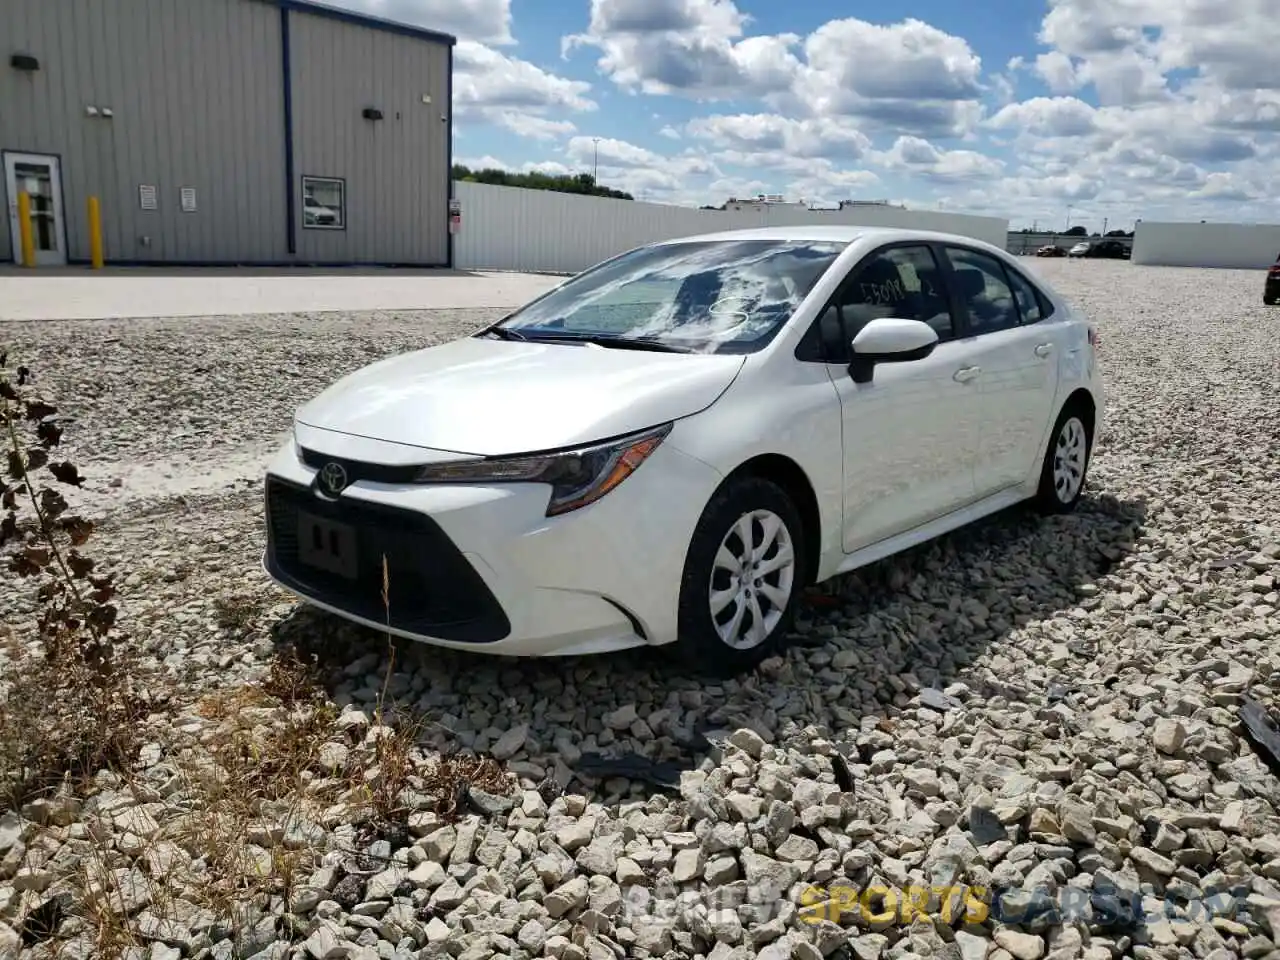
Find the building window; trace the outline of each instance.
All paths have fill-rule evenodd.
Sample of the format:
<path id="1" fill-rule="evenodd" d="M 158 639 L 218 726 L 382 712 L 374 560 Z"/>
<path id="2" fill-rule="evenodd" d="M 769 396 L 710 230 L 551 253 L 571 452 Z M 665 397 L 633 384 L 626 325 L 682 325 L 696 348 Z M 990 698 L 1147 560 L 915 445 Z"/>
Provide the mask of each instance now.
<path id="1" fill-rule="evenodd" d="M 345 230 L 345 180 L 338 178 L 332 178 L 304 176 L 302 180 L 303 212 L 303 228 Z"/>

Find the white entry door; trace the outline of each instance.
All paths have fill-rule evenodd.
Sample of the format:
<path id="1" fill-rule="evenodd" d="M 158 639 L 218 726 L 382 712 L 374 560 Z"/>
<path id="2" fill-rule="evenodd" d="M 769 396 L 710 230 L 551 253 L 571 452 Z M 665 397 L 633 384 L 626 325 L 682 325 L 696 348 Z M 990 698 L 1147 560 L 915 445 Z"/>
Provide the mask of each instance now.
<path id="1" fill-rule="evenodd" d="M 29 195 L 32 231 L 36 266 L 64 265 L 67 261 L 64 213 L 62 206 L 62 189 L 59 159 L 55 156 L 6 152 L 3 154 L 6 194 L 8 202 L 13 261 L 20 263 L 22 258 L 21 236 L 18 212 L 18 193 L 25 192 Z"/>

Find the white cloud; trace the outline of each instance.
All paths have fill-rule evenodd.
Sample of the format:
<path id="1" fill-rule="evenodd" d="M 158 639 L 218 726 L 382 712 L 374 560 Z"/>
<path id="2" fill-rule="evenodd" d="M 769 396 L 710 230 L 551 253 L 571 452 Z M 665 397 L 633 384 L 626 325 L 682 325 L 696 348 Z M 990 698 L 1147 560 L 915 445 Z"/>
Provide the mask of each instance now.
<path id="1" fill-rule="evenodd" d="M 865 170 L 842 170 L 818 160 L 809 169 L 787 182 L 784 192 L 788 198 L 802 199 L 812 206 L 832 206 L 845 199 L 865 198 L 865 194 L 879 186 L 881 180 L 875 173 Z"/>
<path id="2" fill-rule="evenodd" d="M 876 155 L 875 159 L 880 165 L 897 172 L 939 181 L 959 181 L 989 179 L 1000 176 L 1005 171 L 1003 162 L 979 152 L 968 150 L 942 150 L 923 138 L 901 135 L 888 151 Z"/>
<path id="3" fill-rule="evenodd" d="M 674 94 L 700 101 L 760 99 L 792 117 L 856 117 L 888 130 L 932 135 L 965 133 L 981 115 L 981 60 L 965 41 L 912 18 L 887 27 L 852 18 L 829 21 L 804 38 L 792 33 L 747 36 L 749 19 L 731 0 L 592 0 L 590 21 L 586 32 L 564 38 L 563 53 L 588 45 L 601 52 L 596 67 L 621 88 L 652 94 Z"/>
<path id="4" fill-rule="evenodd" d="M 1102 157 L 1137 151 L 1149 155 L 1166 155 L 1179 160 L 1211 164 L 1231 163 L 1253 157 L 1258 149 L 1246 126 L 1258 117 L 1257 105 L 1219 101 L 1199 102 L 1184 97 L 1173 103 L 1151 104 L 1136 108 L 1094 107 L 1074 97 L 1033 98 L 1004 107 L 985 123 L 990 128 L 1019 133 L 1017 142 L 1022 150 L 1078 157 Z M 1224 116 L 1234 116 L 1241 126 L 1235 129 L 1221 122 Z M 1235 114 L 1223 113 L 1234 105 Z"/>
<path id="5" fill-rule="evenodd" d="M 1034 70 L 1054 94 L 1068 94 L 1079 90 L 1084 84 L 1084 79 L 1080 76 L 1075 62 L 1067 55 L 1057 50 L 1037 55 Z"/>
<path id="6" fill-rule="evenodd" d="M 507 162 L 488 154 L 479 156 L 454 156 L 454 163 L 467 167 L 472 170 L 491 169 L 520 170 L 520 165 Z"/>
<path id="7" fill-rule="evenodd" d="M 477 157 L 456 157 L 455 162 L 472 170 L 495 169 L 523 173 L 541 173 L 553 176 L 569 175 L 576 172 L 564 164 L 554 161 L 547 161 L 515 163 L 503 160 L 491 155 L 484 155 Z"/>
<path id="8" fill-rule="evenodd" d="M 987 121 L 988 126 L 1001 130 L 1018 130 L 1034 136 L 1045 137 L 1062 137 L 1083 136 L 1096 131 L 1096 111 L 1094 107 L 1074 97 L 1059 97 L 1049 98 L 1039 97 L 1024 101 L 1006 105 Z"/>
<path id="9" fill-rule="evenodd" d="M 496 119 L 499 124 L 517 135 L 539 140 L 552 140 L 576 132 L 577 128 L 573 122 L 565 120 L 554 120 L 512 110 L 497 112 Z"/>
<path id="10" fill-rule="evenodd" d="M 709 186 L 710 199 L 722 202 L 730 198 L 750 198 L 768 192 L 773 188 L 769 182 L 763 180 L 743 177 L 725 177 L 714 181 Z"/>
<path id="11" fill-rule="evenodd" d="M 564 164 L 554 161 L 544 161 L 533 163 L 526 163 L 521 168 L 523 172 L 533 172 L 540 173 L 552 176 L 564 176 L 571 175 L 574 171 Z"/>
<path id="12" fill-rule="evenodd" d="M 597 109 L 595 102 L 586 96 L 591 84 L 554 75 L 529 62 L 511 57 L 478 43 L 460 40 L 455 50 L 454 113 L 457 122 L 480 121 L 499 125 L 519 135 L 545 139 L 572 132 L 576 129 L 572 122 L 547 117 L 546 113 L 558 111 L 586 112 Z"/>
<path id="13" fill-rule="evenodd" d="M 1102 0 L 1053 0 L 1043 21 L 1039 39 L 1059 55 L 1054 70 L 1061 70 L 1061 57 L 1069 58 L 1081 81 L 1094 84 L 1103 100 L 1118 104 L 1140 102 L 1159 96 L 1164 88 L 1163 76 L 1173 70 L 1195 70 L 1203 77 L 1228 90 L 1280 90 L 1280 60 L 1274 54 L 1280 46 L 1280 20 L 1272 0 Z"/>
<path id="14" fill-rule="evenodd" d="M 747 17 L 729 0 L 592 0 L 590 21 L 586 32 L 565 37 L 561 48 L 566 55 L 576 47 L 587 46 L 599 49 L 598 69 L 623 88 L 654 94 L 677 93 L 696 98 L 722 99 L 744 94 L 761 96 L 787 87 L 799 65 L 789 48 L 800 39 L 792 34 L 743 38 Z"/>
<path id="15" fill-rule="evenodd" d="M 797 80 L 796 97 L 810 104 L 816 114 L 858 116 L 887 129 L 931 135 L 964 133 L 981 114 L 981 61 L 965 41 L 913 18 L 886 27 L 851 18 L 826 22 L 805 40 L 806 65 Z"/>
<path id="16" fill-rule="evenodd" d="M 515 43 L 511 32 L 512 18 L 509 0 L 329 0 L 332 4 L 374 16 L 455 35 L 459 38 L 501 45 Z"/>
<path id="17" fill-rule="evenodd" d="M 589 168 L 596 163 L 602 170 L 662 170 L 673 176 L 696 176 L 718 174 L 713 164 L 704 155 L 691 151 L 676 155 L 666 156 L 626 141 L 613 138 L 595 138 L 577 135 L 566 143 L 565 154 L 579 169 Z"/>
<path id="18" fill-rule="evenodd" d="M 718 167 L 735 167 L 745 171 L 769 171 L 772 181 L 737 177 L 729 180 L 741 185 L 727 195 L 749 195 L 761 192 L 784 192 L 788 197 L 822 201 L 849 197 L 879 183 L 879 176 L 857 163 L 871 149 L 871 140 L 852 123 L 838 118 L 826 121 L 810 119 L 797 120 L 774 114 L 717 114 L 691 120 L 685 128 L 688 135 L 714 149 L 711 158 Z"/>
<path id="19" fill-rule="evenodd" d="M 768 155 L 778 153 L 801 158 L 827 158 L 851 161 L 859 159 L 871 145 L 871 140 L 853 124 L 839 120 L 790 119 L 776 114 L 739 114 L 735 115 L 711 115 L 694 119 L 686 125 L 687 132 L 694 137 L 706 140 L 722 148 Z"/>

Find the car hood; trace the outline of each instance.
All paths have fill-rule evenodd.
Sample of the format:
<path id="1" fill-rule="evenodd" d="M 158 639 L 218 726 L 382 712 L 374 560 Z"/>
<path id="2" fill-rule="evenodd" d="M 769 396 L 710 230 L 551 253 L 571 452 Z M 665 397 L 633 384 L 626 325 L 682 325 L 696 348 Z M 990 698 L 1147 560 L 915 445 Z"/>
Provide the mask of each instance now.
<path id="1" fill-rule="evenodd" d="M 296 420 L 305 426 L 418 447 L 484 456 L 498 456 L 584 444 L 639 430 L 695 413 L 711 405 L 732 382 L 746 361 L 742 355 L 671 354 L 575 344 L 512 342 L 486 338 L 466 338 L 373 363 L 340 380 L 298 410 Z"/>

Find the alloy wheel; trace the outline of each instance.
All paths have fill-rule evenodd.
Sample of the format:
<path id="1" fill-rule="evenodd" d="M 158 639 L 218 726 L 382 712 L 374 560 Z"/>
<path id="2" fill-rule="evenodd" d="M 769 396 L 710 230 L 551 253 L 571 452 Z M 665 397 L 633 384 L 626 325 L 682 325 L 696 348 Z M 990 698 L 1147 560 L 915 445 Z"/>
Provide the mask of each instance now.
<path id="1" fill-rule="evenodd" d="M 761 508 L 742 515 L 723 538 L 714 558 L 709 586 L 709 608 L 716 631 L 723 643 L 736 650 L 750 650 L 765 642 L 784 616 L 794 587 L 796 572 L 795 546 L 789 529 L 780 516 Z"/>
<path id="2" fill-rule="evenodd" d="M 1087 450 L 1087 435 L 1084 425 L 1078 417 L 1069 417 L 1063 424 L 1055 443 L 1053 467 L 1053 477 L 1055 492 L 1060 502 L 1068 504 L 1078 495 L 1083 482 Z"/>

